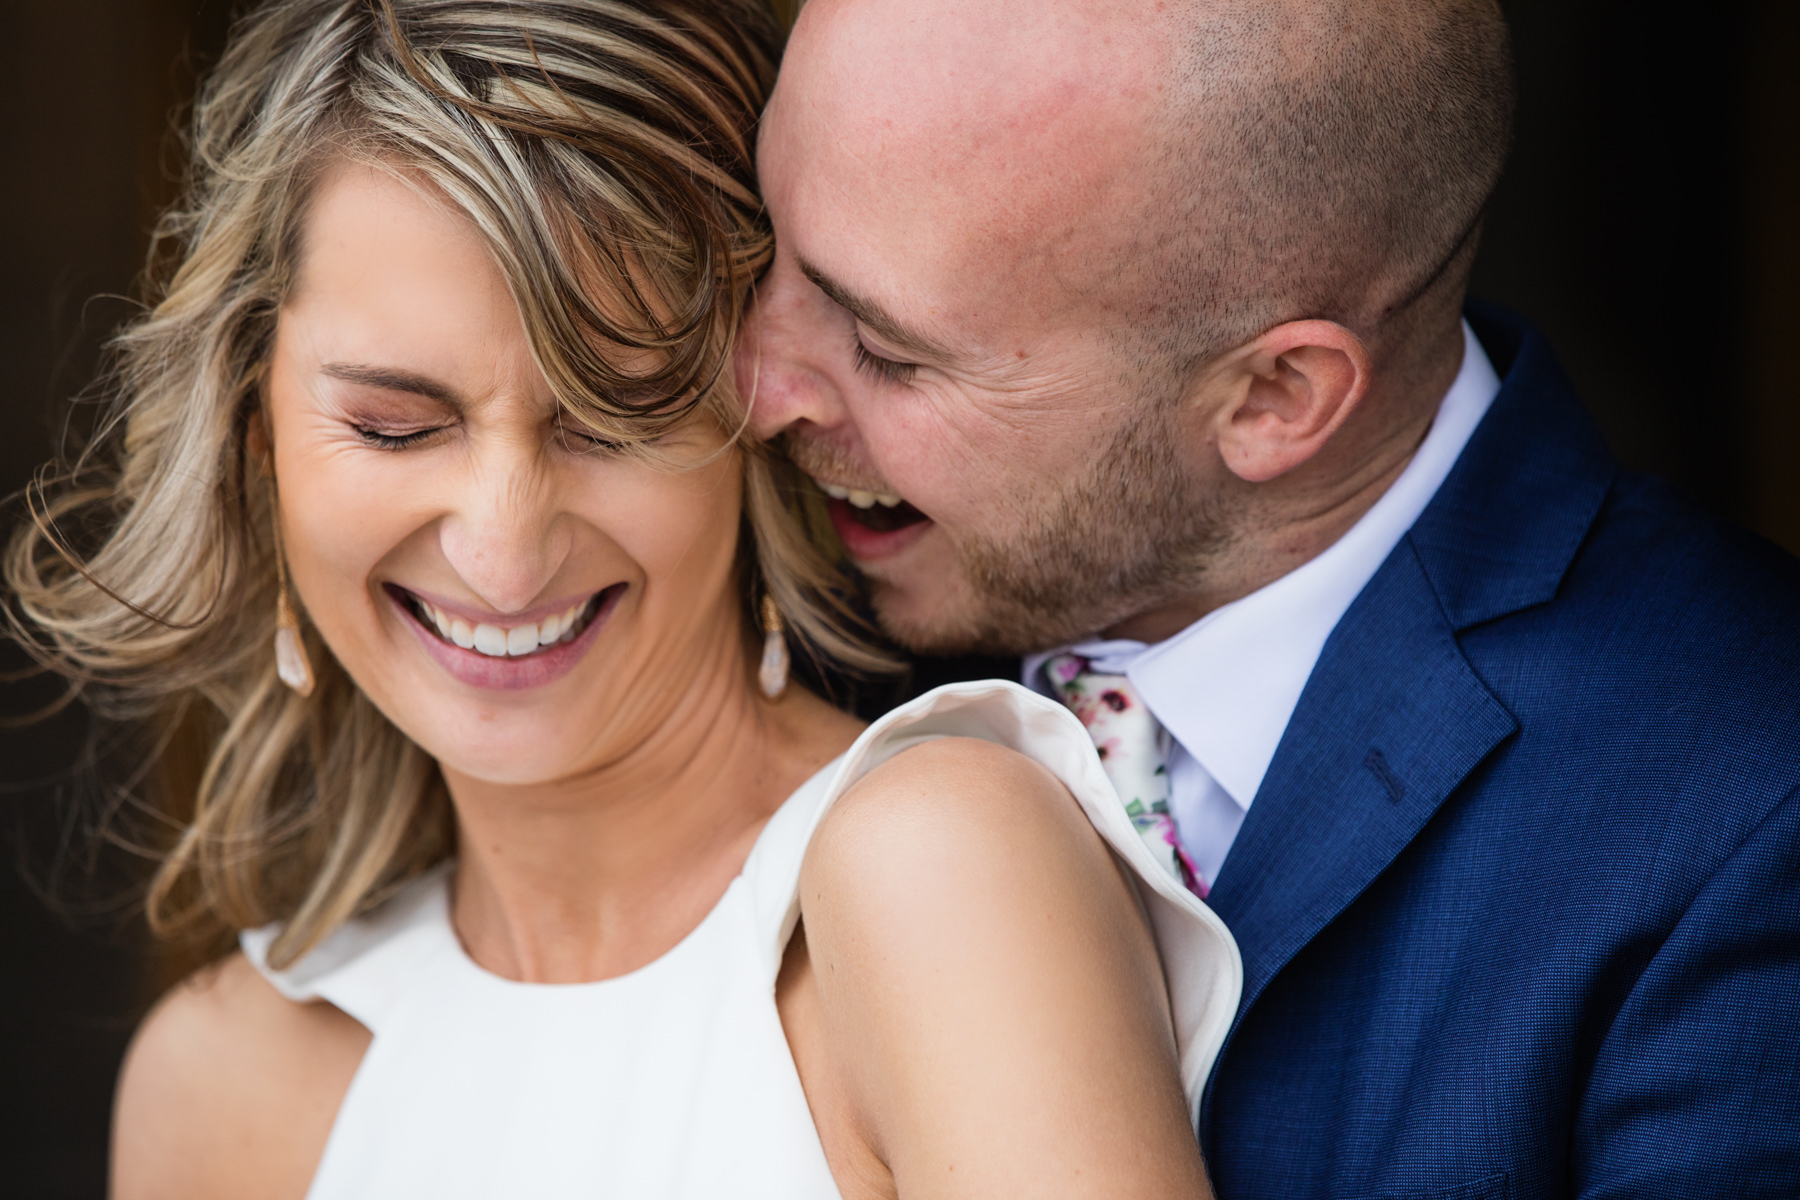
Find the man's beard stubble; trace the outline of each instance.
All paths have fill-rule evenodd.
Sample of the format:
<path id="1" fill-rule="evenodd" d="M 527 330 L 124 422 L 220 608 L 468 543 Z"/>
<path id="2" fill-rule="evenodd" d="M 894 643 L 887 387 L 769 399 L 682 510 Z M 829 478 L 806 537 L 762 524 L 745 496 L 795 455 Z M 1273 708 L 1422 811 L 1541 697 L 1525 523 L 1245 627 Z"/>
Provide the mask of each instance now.
<path id="1" fill-rule="evenodd" d="M 942 610 L 902 620 L 881 582 L 871 589 L 873 606 L 884 630 L 909 651 L 937 655 L 974 652 L 994 656 L 1021 655 L 1076 641 L 1199 590 L 1211 563 L 1229 544 L 1231 527 L 1218 496 L 1205 491 L 1181 468 L 1168 408 L 1158 406 L 1121 425 L 1090 459 L 1090 471 L 1059 491 L 1029 493 L 1038 502 L 1017 513 L 1017 527 L 1003 534 L 938 527 L 951 540 L 963 577 Z M 849 477 L 833 448 L 788 436 L 782 447 L 807 473 L 830 478 Z"/>

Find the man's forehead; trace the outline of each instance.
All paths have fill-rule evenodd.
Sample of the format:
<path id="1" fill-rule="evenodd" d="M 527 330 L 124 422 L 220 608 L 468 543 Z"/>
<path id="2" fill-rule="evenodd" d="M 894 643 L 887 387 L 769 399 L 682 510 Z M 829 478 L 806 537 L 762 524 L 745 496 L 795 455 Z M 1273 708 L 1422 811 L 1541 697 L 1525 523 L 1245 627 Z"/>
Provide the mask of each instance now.
<path id="1" fill-rule="evenodd" d="M 986 302 L 982 292 L 1030 284 L 1023 277 L 1072 273 L 1074 259 L 1108 236 L 1098 217 L 1127 211 L 1144 188 L 1146 116 L 1154 104 L 1167 54 L 1145 20 L 1123 25 L 1082 5 L 990 3 L 986 0 L 811 0 L 789 51 L 765 131 L 763 177 L 786 235 L 803 256 L 850 277 L 844 282 L 922 301 L 956 295 L 977 306 Z M 939 312 L 932 315 L 968 329 L 974 312 Z"/>
<path id="2" fill-rule="evenodd" d="M 778 93 L 782 118 L 812 136 L 820 125 L 902 156 L 921 148 L 986 150 L 996 166 L 1020 170 L 1041 160 L 1014 156 L 1050 144 L 1067 150 L 1056 158 L 1093 154 L 1117 141 L 1105 135 L 1136 125 L 1167 73 L 1167 23 L 1149 18 L 1137 4 L 1137 16 L 1125 21 L 1116 4 L 1001 0 L 811 0 L 787 52 Z"/>

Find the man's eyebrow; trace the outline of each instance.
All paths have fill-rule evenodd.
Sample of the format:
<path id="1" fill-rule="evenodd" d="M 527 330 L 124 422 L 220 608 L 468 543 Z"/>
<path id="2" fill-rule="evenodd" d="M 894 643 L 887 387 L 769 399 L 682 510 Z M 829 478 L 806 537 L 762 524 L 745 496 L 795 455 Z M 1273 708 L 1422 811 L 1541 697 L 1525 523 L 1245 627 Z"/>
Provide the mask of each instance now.
<path id="1" fill-rule="evenodd" d="M 903 325 L 875 303 L 850 291 L 809 262 L 801 260 L 798 265 L 802 273 L 832 301 L 849 312 L 859 321 L 895 347 L 923 358 L 945 361 L 953 360 L 956 356 L 940 343 Z"/>
<path id="2" fill-rule="evenodd" d="M 454 390 L 439 382 L 418 374 L 394 368 L 342 363 L 328 363 L 321 367 L 321 373 L 332 378 L 355 384 L 382 389 L 417 394 L 459 411 L 464 407 Z"/>

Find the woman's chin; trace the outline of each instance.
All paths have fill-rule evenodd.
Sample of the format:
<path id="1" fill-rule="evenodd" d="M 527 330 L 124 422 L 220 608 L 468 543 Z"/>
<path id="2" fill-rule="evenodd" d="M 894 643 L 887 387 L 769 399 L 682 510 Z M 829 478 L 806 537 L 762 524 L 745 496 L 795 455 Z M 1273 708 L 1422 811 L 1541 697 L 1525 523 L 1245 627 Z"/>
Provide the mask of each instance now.
<path id="1" fill-rule="evenodd" d="M 546 785 L 575 776 L 583 770 L 584 751 L 591 749 L 591 737 L 578 744 L 574 736 L 563 736 L 539 722 L 533 727 L 515 727 L 512 721 L 496 721 L 473 736 L 461 736 L 446 730 L 433 730 L 430 739 L 415 737 L 415 741 L 436 760 L 446 775 L 492 786 L 518 788 Z"/>
<path id="2" fill-rule="evenodd" d="M 448 772 L 495 785 L 524 786 L 547 783 L 578 773 L 594 754 L 594 729 L 606 727 L 603 698 L 579 686 L 586 672 L 574 672 L 553 688 L 500 691 L 472 690 L 448 680 L 429 663 L 418 663 L 384 681 L 386 686 L 364 688 L 389 720 Z"/>

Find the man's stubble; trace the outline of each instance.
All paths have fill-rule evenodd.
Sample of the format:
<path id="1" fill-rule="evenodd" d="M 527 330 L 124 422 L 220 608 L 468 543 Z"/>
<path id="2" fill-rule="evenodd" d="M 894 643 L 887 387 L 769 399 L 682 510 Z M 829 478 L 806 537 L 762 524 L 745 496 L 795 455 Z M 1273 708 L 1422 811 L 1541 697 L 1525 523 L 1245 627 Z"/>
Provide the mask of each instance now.
<path id="1" fill-rule="evenodd" d="M 871 580 L 871 600 L 883 629 L 907 650 L 923 654 L 1021 655 L 1073 642 L 1200 590 L 1209 565 L 1231 543 L 1231 524 L 1222 500 L 1199 484 L 1178 458 L 1173 404 L 1150 404 L 1095 446 L 1087 471 L 1060 489 L 1045 488 L 1041 477 L 1025 481 L 1025 499 L 1010 506 L 1016 514 L 1012 528 L 998 534 L 939 525 L 938 531 L 950 540 L 961 577 L 947 584 L 936 608 L 902 604 L 893 583 Z M 783 446 L 804 471 L 827 478 L 842 476 L 840 456 L 827 447 L 790 435 Z"/>

